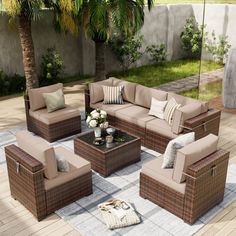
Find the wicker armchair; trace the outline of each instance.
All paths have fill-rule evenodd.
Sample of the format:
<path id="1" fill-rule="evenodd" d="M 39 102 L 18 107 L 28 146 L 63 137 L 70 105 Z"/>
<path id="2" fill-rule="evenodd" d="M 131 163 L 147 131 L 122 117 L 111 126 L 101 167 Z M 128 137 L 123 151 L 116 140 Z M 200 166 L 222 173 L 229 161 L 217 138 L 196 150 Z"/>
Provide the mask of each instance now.
<path id="1" fill-rule="evenodd" d="M 79 110 L 66 105 L 66 107 L 57 111 L 51 113 L 47 113 L 42 95 L 44 93 L 54 92 L 59 89 L 63 89 L 63 85 L 59 83 L 54 85 L 39 88 L 35 89 L 31 89 L 29 92 L 29 96 L 26 95 L 24 98 L 25 104 L 26 119 L 27 125 L 28 130 L 40 136 L 45 139 L 49 142 L 53 142 L 59 139 L 67 137 L 81 132 L 81 118 Z"/>
<path id="2" fill-rule="evenodd" d="M 84 171 L 85 168 L 83 166 L 82 174 L 78 175 L 73 178 L 69 178 L 61 184 L 55 183 L 55 179 L 53 179 L 54 183 L 53 187 L 46 182 L 44 175 L 44 167 L 42 163 L 15 145 L 6 146 L 5 149 L 9 180 L 11 194 L 13 198 L 17 200 L 27 208 L 39 221 L 43 219 L 48 215 L 61 208 L 79 199 L 92 193 L 92 174 L 91 169 L 86 167 L 88 170 Z"/>
<path id="3" fill-rule="evenodd" d="M 161 166 L 159 156 L 159 165 L 157 160 L 146 164 L 147 166 L 142 168 L 140 175 L 140 196 L 153 202 L 181 218 L 187 223 L 192 224 L 200 217 L 223 200 L 224 196 L 225 185 L 228 165 L 229 153 L 223 150 L 218 150 L 190 165 L 186 169 L 183 173 L 186 182 L 178 184 L 173 179 L 173 173 L 171 169 L 162 169 Z M 150 171 L 146 171 L 145 168 L 153 168 L 153 175 Z M 156 172 L 158 176 L 155 176 Z"/>

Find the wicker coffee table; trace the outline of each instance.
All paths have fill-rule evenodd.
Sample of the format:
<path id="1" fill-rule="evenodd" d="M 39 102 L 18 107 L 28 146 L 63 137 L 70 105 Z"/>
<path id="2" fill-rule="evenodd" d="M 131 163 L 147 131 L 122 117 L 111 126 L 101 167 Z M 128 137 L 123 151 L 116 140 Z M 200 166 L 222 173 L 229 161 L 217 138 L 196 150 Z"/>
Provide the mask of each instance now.
<path id="1" fill-rule="evenodd" d="M 111 147 L 107 147 L 105 143 L 101 146 L 97 146 L 93 144 L 94 138 L 94 132 L 92 131 L 80 134 L 75 138 L 74 143 L 74 147 L 75 153 L 79 155 L 85 159 L 91 162 L 92 169 L 97 172 L 106 177 L 117 170 L 136 162 L 140 161 L 141 145 L 141 139 L 127 133 L 118 130 L 118 136 L 124 139 L 122 142 L 116 142 L 112 143 Z"/>

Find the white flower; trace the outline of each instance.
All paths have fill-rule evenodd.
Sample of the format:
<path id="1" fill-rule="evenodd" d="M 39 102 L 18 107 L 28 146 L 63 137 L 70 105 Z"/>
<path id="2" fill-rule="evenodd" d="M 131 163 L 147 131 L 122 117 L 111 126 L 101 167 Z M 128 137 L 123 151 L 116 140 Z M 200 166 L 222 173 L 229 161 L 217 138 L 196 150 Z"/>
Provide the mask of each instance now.
<path id="1" fill-rule="evenodd" d="M 86 120 L 86 122 L 88 125 L 91 120 L 91 116 L 88 116 Z"/>
<path id="2" fill-rule="evenodd" d="M 103 117 L 103 118 L 107 117 L 107 112 L 103 110 L 101 110 L 100 113 Z"/>
<path id="3" fill-rule="evenodd" d="M 97 112 L 97 110 L 94 110 L 90 113 L 92 114 Z"/>
<path id="4" fill-rule="evenodd" d="M 97 112 L 93 112 L 95 113 L 91 113 L 92 118 L 96 119 L 99 118 L 100 114 Z"/>
<path id="5" fill-rule="evenodd" d="M 98 127 L 97 126 L 97 121 L 96 120 L 92 120 L 89 122 L 89 126 L 92 128 Z"/>

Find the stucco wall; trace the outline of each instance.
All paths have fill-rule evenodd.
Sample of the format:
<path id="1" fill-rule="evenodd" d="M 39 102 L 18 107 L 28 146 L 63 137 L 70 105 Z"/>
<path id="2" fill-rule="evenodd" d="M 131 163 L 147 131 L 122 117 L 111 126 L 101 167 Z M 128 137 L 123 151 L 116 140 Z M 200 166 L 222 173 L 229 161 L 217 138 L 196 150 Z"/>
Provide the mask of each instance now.
<path id="1" fill-rule="evenodd" d="M 32 26 L 32 31 L 35 48 L 36 58 L 38 69 L 41 61 L 41 57 L 45 52 L 48 47 L 55 46 L 57 50 L 61 53 L 65 63 L 66 73 L 70 75 L 81 73 L 82 74 L 93 74 L 95 70 L 94 65 L 94 44 L 80 33 L 79 37 L 56 33 L 52 25 L 52 15 L 49 11 L 45 11 L 39 22 L 34 22 Z M 140 32 L 144 35 L 144 39 L 143 50 L 147 45 L 165 43 L 167 46 L 168 60 L 181 58 L 183 54 L 181 47 L 180 35 L 183 29 L 185 22 L 188 17 L 193 16 L 199 24 L 202 24 L 203 14 L 203 4 L 175 4 L 173 5 L 159 5 L 153 8 L 150 12 L 145 8 L 145 23 Z M 0 15 L 0 69 L 9 74 L 16 73 L 23 74 L 22 58 L 20 44 L 17 29 L 11 29 L 7 23 L 8 19 L 6 15 Z M 235 22 L 236 16 L 236 5 L 212 4 L 206 4 L 206 11 L 205 24 L 207 25 L 206 30 L 209 32 L 215 31 L 217 35 L 223 34 L 229 36 L 229 41 L 233 48 L 236 47 L 236 26 Z M 121 69 L 115 57 L 108 47 L 106 50 L 106 66 L 107 72 Z M 136 64 L 143 65 L 151 63 L 148 56 L 144 54 L 140 61 Z M 209 55 L 205 53 L 204 57 L 209 59 Z"/>
<path id="2" fill-rule="evenodd" d="M 82 63 L 81 56 L 82 50 L 80 37 L 71 36 L 70 34 L 60 34 L 56 32 L 53 27 L 52 18 L 52 14 L 48 11 L 42 13 L 42 15 L 39 21 L 32 23 L 32 33 L 35 49 L 35 53 L 38 70 L 41 62 L 41 58 L 43 54 L 45 54 L 47 48 L 55 46 L 58 51 L 63 57 L 65 65 L 65 72 L 71 75 L 81 73 Z M 17 23 L 13 25 L 8 25 L 9 19 L 5 14 L 0 15 L 0 69 L 9 74 L 23 74 L 23 70 L 21 49 L 19 36 L 17 28 Z"/>

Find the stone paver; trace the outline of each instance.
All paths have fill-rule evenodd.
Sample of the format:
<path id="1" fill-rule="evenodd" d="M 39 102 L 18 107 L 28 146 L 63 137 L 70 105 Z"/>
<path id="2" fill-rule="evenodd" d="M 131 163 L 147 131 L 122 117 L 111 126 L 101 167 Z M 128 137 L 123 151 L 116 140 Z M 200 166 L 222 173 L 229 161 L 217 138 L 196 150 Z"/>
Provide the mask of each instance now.
<path id="1" fill-rule="evenodd" d="M 178 93 L 186 91 L 193 89 L 198 88 L 199 82 L 199 75 L 196 75 L 189 77 L 179 80 L 164 84 L 161 85 L 155 88 L 160 89 L 169 92 L 173 92 Z M 224 69 L 219 69 L 217 70 L 208 72 L 200 74 L 200 85 L 202 85 L 213 82 L 218 81 L 223 79 L 223 77 Z"/>

